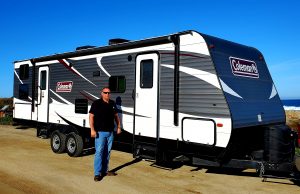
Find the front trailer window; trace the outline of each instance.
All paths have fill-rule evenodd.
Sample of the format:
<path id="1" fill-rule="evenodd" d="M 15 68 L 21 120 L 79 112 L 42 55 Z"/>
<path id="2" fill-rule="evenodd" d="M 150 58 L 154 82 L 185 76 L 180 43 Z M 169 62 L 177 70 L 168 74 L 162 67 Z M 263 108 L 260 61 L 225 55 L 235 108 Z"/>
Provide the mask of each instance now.
<path id="1" fill-rule="evenodd" d="M 153 60 L 142 60 L 140 64 L 140 88 L 152 88 L 153 86 Z"/>
<path id="2" fill-rule="evenodd" d="M 29 93 L 29 89 L 28 84 L 20 84 L 19 87 L 19 99 L 28 99 Z"/>

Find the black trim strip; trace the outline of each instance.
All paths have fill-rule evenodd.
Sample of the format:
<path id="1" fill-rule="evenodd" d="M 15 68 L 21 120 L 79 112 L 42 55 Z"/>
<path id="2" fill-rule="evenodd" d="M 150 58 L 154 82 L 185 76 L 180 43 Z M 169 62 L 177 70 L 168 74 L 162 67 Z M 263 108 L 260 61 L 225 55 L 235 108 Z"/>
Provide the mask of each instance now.
<path id="1" fill-rule="evenodd" d="M 129 112 L 116 108 L 117 113 L 124 114 L 131 116 L 136 116 L 146 118 L 152 118 L 150 117 L 145 116 L 137 114 L 136 114 Z"/>
<path id="2" fill-rule="evenodd" d="M 87 55 L 91 55 L 95 54 L 102 53 L 117 51 L 128 49 L 132 49 L 137 48 L 150 46 L 169 43 L 172 43 L 171 36 L 163 36 L 161 37 L 160 37 L 131 42 L 114 45 L 107 46 L 94 48 L 77 51 L 66 53 L 59 54 L 37 58 L 32 59 L 35 63 L 40 62 L 53 60 L 57 60 L 61 59 L 78 57 Z"/>
<path id="3" fill-rule="evenodd" d="M 48 93 L 47 98 L 48 98 L 47 101 L 47 123 L 49 123 L 49 109 L 50 95 L 49 93 L 50 89 L 50 66 L 46 66 L 48 67 L 47 72 L 47 83 L 48 81 L 47 90 L 47 95 Z"/>
<path id="4" fill-rule="evenodd" d="M 174 54 L 175 52 L 174 59 L 174 125 L 177 126 L 179 125 L 179 88 L 179 72 L 180 54 L 180 35 L 177 34 L 172 37 L 175 47 L 175 49 Z"/>
<path id="5" fill-rule="evenodd" d="M 156 130 L 157 128 L 156 137 L 156 161 L 158 157 L 159 159 L 159 152 L 160 146 L 159 142 L 160 136 L 160 70 L 161 58 L 160 54 L 158 54 L 157 67 L 157 99 L 156 116 Z"/>
<path id="6" fill-rule="evenodd" d="M 32 81 L 31 79 L 32 83 L 32 104 L 31 111 L 34 112 L 35 110 L 35 91 L 36 93 L 35 88 L 36 90 L 35 81 L 36 73 L 35 73 L 36 71 L 35 66 L 35 62 L 32 60 L 29 61 L 32 63 L 33 67 L 32 68 Z"/>
<path id="7" fill-rule="evenodd" d="M 184 56 L 198 58 L 204 59 L 208 57 L 206 57 L 198 56 L 194 54 L 180 53 L 180 56 Z M 164 53 L 163 52 L 159 54 L 171 55 L 174 55 L 174 53 L 166 53 L 168 52 Z"/>

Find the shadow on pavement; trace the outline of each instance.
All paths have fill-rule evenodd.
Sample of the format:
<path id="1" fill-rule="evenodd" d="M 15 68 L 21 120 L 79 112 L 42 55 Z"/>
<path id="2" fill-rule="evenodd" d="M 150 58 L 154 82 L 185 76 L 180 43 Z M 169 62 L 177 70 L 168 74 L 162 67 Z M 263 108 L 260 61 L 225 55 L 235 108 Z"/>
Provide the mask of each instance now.
<path id="1" fill-rule="evenodd" d="M 117 167 L 109 171 L 116 172 L 121 169 L 128 166 L 132 165 L 141 161 L 141 159 L 137 158 L 133 160 L 124 164 Z"/>

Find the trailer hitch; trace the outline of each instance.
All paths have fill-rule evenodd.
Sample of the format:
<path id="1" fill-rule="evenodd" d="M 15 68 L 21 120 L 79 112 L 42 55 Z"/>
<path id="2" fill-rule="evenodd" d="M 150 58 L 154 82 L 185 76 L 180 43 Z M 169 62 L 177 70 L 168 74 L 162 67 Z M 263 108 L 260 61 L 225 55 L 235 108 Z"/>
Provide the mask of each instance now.
<path id="1" fill-rule="evenodd" d="M 264 162 L 259 162 L 258 165 L 259 165 L 257 171 L 258 169 L 259 174 L 259 178 L 260 177 L 262 178 L 262 182 L 267 182 L 268 177 L 269 178 L 276 179 L 284 179 L 292 181 L 295 184 L 299 186 L 300 186 L 300 172 L 295 168 L 291 173 L 287 175 L 288 174 L 282 175 L 274 175 L 266 174 L 266 168 Z M 267 163 L 266 165 L 268 165 Z"/>

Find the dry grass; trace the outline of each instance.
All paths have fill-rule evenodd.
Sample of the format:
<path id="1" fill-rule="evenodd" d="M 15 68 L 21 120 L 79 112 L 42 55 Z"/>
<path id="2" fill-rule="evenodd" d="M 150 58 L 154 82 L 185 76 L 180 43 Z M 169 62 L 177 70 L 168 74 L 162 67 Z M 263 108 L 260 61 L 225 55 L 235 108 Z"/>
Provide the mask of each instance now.
<path id="1" fill-rule="evenodd" d="M 300 136 L 300 111 L 292 110 L 288 110 L 284 112 L 286 112 L 286 122 L 289 127 L 295 131 L 297 131 Z M 296 155 L 299 156 L 300 156 L 300 149 L 298 148 L 296 148 Z"/>
<path id="2" fill-rule="evenodd" d="M 294 130 L 300 132 L 300 111 L 292 110 L 288 110 L 284 112 L 286 112 L 286 121 L 288 126 Z"/>

